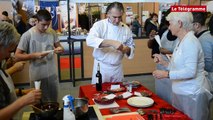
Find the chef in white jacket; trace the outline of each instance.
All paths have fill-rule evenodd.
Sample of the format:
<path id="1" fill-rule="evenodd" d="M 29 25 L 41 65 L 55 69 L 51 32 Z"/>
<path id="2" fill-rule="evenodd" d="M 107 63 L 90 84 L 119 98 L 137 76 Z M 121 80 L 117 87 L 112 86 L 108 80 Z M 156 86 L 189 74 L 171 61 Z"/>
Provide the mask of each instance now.
<path id="1" fill-rule="evenodd" d="M 102 75 L 102 82 L 120 82 L 124 79 L 122 65 L 122 59 L 125 55 L 128 59 L 132 59 L 134 55 L 134 51 L 135 45 L 133 41 L 132 34 L 132 33 L 128 26 L 121 22 L 123 13 L 124 13 L 124 8 L 122 4 L 122 3 L 117 2 L 113 2 L 108 6 L 106 11 L 107 15 L 107 19 L 99 20 L 101 21 L 96 22 L 90 30 L 89 34 L 86 40 L 88 46 L 95 48 L 93 52 L 94 62 L 92 81 L 92 84 L 95 84 L 96 82 L 95 74 L 97 73 L 97 65 L 99 62 L 100 66 L 100 71 Z"/>

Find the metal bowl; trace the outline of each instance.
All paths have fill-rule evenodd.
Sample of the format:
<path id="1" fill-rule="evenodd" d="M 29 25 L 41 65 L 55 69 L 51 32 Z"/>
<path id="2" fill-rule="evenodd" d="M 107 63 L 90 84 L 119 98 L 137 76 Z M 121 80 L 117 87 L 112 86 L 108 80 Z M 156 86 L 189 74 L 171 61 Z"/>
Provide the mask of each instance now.
<path id="1" fill-rule="evenodd" d="M 41 105 L 40 103 L 38 104 L 33 105 L 36 107 L 32 107 L 36 115 L 37 115 L 43 118 L 48 118 L 54 116 L 57 112 L 59 107 L 59 103 L 57 102 L 45 102 Z M 35 109 L 35 108 L 39 108 L 39 109 Z M 40 108 L 42 110 L 39 110 Z"/>
<path id="2" fill-rule="evenodd" d="M 87 113 L 88 111 L 88 100 L 84 98 L 75 98 L 74 103 L 75 110 L 74 111 L 76 118 L 78 118 L 78 117 L 83 115 Z"/>

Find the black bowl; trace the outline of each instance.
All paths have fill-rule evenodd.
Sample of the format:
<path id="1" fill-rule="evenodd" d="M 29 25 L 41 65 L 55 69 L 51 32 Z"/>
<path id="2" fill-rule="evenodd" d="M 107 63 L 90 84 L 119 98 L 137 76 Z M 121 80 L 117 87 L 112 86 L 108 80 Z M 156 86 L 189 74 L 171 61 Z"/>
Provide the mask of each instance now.
<path id="1" fill-rule="evenodd" d="M 40 102 L 39 104 L 35 104 L 34 106 L 42 110 L 43 111 L 40 111 L 36 109 L 33 107 L 33 109 L 36 115 L 41 116 L 39 117 L 46 118 L 53 117 L 57 112 L 59 107 L 59 103 L 57 102 L 44 102 L 41 106 Z"/>

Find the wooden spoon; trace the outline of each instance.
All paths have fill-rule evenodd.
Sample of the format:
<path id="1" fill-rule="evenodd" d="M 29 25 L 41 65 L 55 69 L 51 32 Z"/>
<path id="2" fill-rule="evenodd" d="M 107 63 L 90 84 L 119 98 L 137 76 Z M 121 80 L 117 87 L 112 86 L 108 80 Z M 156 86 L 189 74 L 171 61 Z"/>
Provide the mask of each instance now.
<path id="1" fill-rule="evenodd" d="M 33 105 L 31 105 L 31 107 L 39 111 L 40 112 L 45 112 L 43 110 Z"/>

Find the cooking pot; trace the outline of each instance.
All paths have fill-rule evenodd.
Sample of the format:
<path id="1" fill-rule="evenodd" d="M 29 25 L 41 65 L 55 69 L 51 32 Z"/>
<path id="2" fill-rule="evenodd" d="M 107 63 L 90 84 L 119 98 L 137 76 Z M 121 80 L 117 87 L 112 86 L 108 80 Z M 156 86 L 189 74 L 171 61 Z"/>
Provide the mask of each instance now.
<path id="1" fill-rule="evenodd" d="M 59 103 L 57 102 L 43 102 L 42 104 L 40 103 L 33 105 L 32 107 L 36 115 L 41 116 L 39 117 L 46 118 L 53 117 L 57 112 L 59 107 Z"/>
<path id="2" fill-rule="evenodd" d="M 87 113 L 88 111 L 88 100 L 85 98 L 75 98 L 74 100 L 74 104 L 75 110 L 74 108 L 74 113 L 76 117 L 77 118 Z"/>

